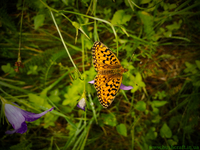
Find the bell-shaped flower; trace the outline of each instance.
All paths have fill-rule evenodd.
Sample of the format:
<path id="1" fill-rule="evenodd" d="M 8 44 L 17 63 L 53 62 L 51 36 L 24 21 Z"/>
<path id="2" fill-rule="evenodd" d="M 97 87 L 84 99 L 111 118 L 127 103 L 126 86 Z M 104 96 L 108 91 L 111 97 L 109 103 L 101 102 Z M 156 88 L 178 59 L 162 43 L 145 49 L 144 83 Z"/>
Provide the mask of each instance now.
<path id="1" fill-rule="evenodd" d="M 78 107 L 83 110 L 85 111 L 86 103 L 85 98 L 80 98 L 82 99 L 78 102 L 77 107 Z"/>
<path id="2" fill-rule="evenodd" d="M 120 89 L 125 90 L 130 90 L 134 88 L 131 86 L 126 86 L 121 83 L 120 88 Z M 94 80 L 90 81 L 87 83 L 94 84 Z"/>
<path id="3" fill-rule="evenodd" d="M 85 95 L 83 95 L 81 99 L 79 101 L 77 105 L 77 107 L 78 107 L 83 110 L 85 111 L 86 103 L 85 99 Z M 130 90 L 134 87 L 130 86 L 126 86 L 121 83 L 120 88 L 120 89 L 125 90 Z M 90 81 L 87 83 L 94 84 L 94 80 Z"/>
<path id="4" fill-rule="evenodd" d="M 78 107 L 84 111 L 85 111 L 86 103 L 86 96 L 84 91 L 83 93 L 80 100 L 79 101 L 77 105 L 77 107 Z"/>
<path id="5" fill-rule="evenodd" d="M 14 129 L 15 130 L 9 131 L 11 130 L 6 131 L 6 134 L 20 133 L 22 134 L 26 132 L 27 130 L 27 125 L 25 121 L 31 122 L 36 120 L 43 116 L 44 115 L 48 112 L 53 110 L 54 107 L 43 112 L 39 114 L 32 113 L 21 109 L 20 110 L 19 106 L 13 103 L 8 102 L 8 101 L 1 97 L 0 97 L 2 101 L 3 105 L 3 107 L 6 117 Z"/>

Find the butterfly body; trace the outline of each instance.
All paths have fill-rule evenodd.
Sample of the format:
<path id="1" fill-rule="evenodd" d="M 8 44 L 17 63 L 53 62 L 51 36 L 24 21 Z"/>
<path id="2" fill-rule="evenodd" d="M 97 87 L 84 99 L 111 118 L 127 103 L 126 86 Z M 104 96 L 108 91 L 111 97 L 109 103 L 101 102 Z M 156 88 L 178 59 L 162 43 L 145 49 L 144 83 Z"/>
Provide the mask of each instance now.
<path id="1" fill-rule="evenodd" d="M 119 90 L 122 80 L 122 74 L 128 70 L 122 67 L 118 59 L 112 51 L 106 46 L 103 43 L 99 42 L 95 42 L 92 48 L 93 63 L 94 67 L 97 72 L 97 74 L 94 81 L 94 85 L 96 89 L 98 97 L 99 100 L 102 106 L 106 108 L 112 103 L 115 97 Z"/>
<path id="2" fill-rule="evenodd" d="M 118 69 L 113 69 L 99 70 L 98 73 L 99 75 L 103 75 L 116 74 L 121 74 L 121 75 L 128 70 L 124 69 L 125 68 L 116 68 Z"/>

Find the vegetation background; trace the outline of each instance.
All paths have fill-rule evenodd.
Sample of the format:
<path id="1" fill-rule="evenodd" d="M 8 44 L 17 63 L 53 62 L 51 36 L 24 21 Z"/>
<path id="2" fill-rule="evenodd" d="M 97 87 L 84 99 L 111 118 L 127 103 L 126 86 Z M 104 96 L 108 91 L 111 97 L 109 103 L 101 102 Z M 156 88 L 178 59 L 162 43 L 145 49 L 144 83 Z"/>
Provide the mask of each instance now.
<path id="1" fill-rule="evenodd" d="M 92 149 L 99 150 L 103 149 L 132 150 L 161 149 L 162 146 L 168 149 L 177 149 L 183 146 L 189 149 L 199 149 L 200 133 L 199 123 L 200 107 L 200 20 L 200 0 L 181 0 L 177 1 L 169 0 L 110 0 L 106 1 L 86 0 L 2 0 L 0 8 L 0 64 L 1 68 L 0 87 L 1 96 L 10 101 L 17 103 L 23 109 L 31 112 L 38 113 L 54 106 L 54 110 L 36 121 L 28 123 L 28 132 L 21 134 L 5 135 L 6 130 L 13 128 L 4 121 L 0 123 L 1 149 L 20 150 L 38 149 L 49 150 L 65 150 Z M 130 70 L 123 75 L 123 84 L 135 87 L 129 91 L 120 90 L 110 108 L 104 109 L 98 101 L 95 87 L 87 82 L 94 79 L 96 73 L 92 64 L 91 48 L 95 41 L 101 41 L 111 49 L 118 57 L 123 67 Z M 81 98 L 86 99 L 86 112 L 75 106 Z"/>

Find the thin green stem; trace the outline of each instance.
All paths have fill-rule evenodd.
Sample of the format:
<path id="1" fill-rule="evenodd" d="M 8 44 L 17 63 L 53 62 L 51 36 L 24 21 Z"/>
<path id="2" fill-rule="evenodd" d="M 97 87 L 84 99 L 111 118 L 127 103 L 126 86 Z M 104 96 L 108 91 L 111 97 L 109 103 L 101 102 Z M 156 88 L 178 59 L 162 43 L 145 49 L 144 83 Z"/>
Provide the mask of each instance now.
<path id="1" fill-rule="evenodd" d="M 30 92 L 21 88 L 17 86 L 12 85 L 2 81 L 0 81 L 0 85 L 3 86 L 13 89 L 19 91 L 23 92 L 27 94 L 30 93 Z"/>
<path id="2" fill-rule="evenodd" d="M 24 8 L 25 0 L 23 2 L 22 12 L 21 15 L 20 28 L 19 42 L 19 46 L 18 57 L 17 62 L 21 62 L 21 57 L 20 53 L 21 49 L 21 45 L 22 33 L 22 26 L 23 22 L 22 24 L 23 20 L 23 12 Z"/>
<path id="3" fill-rule="evenodd" d="M 109 25 L 112 29 L 116 39 L 117 49 L 117 55 L 118 53 L 118 37 L 114 27 L 110 22 L 99 18 L 86 15 L 71 11 L 67 11 L 64 10 L 60 11 L 61 12 L 63 12 L 73 14 L 78 15 L 89 18 L 95 20 L 99 20 L 97 21 L 103 22 Z M 41 0 L 40 0 L 50 11 L 52 15 L 52 11 L 58 13 L 59 13 L 60 12 L 56 10 L 50 7 L 45 3 Z M 60 14 L 66 17 L 63 13 Z"/>
<path id="4" fill-rule="evenodd" d="M 84 66 L 85 58 L 85 53 L 84 48 L 85 50 L 84 37 L 82 33 L 81 35 L 81 39 L 82 43 L 81 41 L 82 45 L 82 66 L 84 78 L 84 93 L 86 90 L 86 81 L 85 78 L 86 80 L 85 75 L 85 64 Z"/>
<path id="5" fill-rule="evenodd" d="M 61 40 L 66 51 L 75 69 L 79 74 L 80 75 L 81 75 L 73 60 L 71 56 L 65 43 L 61 33 L 57 24 L 55 20 L 55 18 L 51 10 L 50 9 L 50 13 L 52 17 L 54 23 L 56 27 Z"/>

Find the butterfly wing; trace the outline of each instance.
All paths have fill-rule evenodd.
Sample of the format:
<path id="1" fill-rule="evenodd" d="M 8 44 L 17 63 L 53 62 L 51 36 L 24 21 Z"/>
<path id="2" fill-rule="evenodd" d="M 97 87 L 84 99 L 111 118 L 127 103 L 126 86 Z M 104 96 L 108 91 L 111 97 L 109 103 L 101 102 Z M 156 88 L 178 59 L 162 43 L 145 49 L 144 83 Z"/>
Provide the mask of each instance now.
<path id="1" fill-rule="evenodd" d="M 96 89 L 99 101 L 103 107 L 107 108 L 113 101 L 115 97 L 119 90 L 122 80 L 122 74 L 106 75 L 102 75 L 98 74 L 95 78 L 95 81 L 94 85 Z"/>
<path id="2" fill-rule="evenodd" d="M 92 48 L 93 64 L 96 71 L 108 69 L 111 69 L 120 68 L 121 66 L 120 62 L 113 52 L 106 46 L 102 43 L 97 41 L 98 42 L 95 42 Z"/>
<path id="3" fill-rule="evenodd" d="M 119 90 L 122 80 L 122 73 L 126 71 L 121 65 L 120 62 L 113 52 L 106 46 L 103 43 L 99 42 L 95 42 L 92 48 L 93 64 L 95 69 L 98 73 L 96 77 L 95 78 L 94 84 L 97 92 L 98 98 L 102 106 L 106 108 L 112 103 L 115 97 Z"/>

